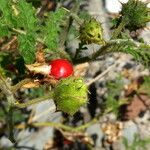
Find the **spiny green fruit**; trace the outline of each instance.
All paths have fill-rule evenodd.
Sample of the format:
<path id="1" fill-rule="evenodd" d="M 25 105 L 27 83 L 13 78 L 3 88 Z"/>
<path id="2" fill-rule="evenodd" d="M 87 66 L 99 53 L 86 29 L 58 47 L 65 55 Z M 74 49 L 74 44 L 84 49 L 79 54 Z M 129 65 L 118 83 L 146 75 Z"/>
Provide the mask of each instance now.
<path id="1" fill-rule="evenodd" d="M 80 27 L 80 35 L 79 37 L 82 43 L 87 44 L 95 43 L 96 44 L 105 44 L 105 42 L 103 38 L 103 29 L 101 23 L 100 23 L 95 19 L 93 18 L 89 20 L 85 20 L 81 26 Z"/>
<path id="2" fill-rule="evenodd" d="M 56 104 L 58 110 L 60 110 L 70 115 L 72 115 L 78 111 L 80 107 L 84 105 L 88 102 L 87 97 L 87 91 L 88 91 L 87 87 L 82 78 L 71 77 L 64 79 L 60 80 L 57 86 L 55 87 L 54 92 L 54 100 Z"/>
<path id="3" fill-rule="evenodd" d="M 122 9 L 121 13 L 122 17 L 120 17 L 125 19 L 126 26 L 124 26 L 130 30 L 135 30 L 140 28 L 145 27 L 147 22 L 150 21 L 149 11 L 149 7 L 148 9 L 147 4 L 141 1 L 137 0 L 129 0 L 128 3 L 122 4 Z"/>

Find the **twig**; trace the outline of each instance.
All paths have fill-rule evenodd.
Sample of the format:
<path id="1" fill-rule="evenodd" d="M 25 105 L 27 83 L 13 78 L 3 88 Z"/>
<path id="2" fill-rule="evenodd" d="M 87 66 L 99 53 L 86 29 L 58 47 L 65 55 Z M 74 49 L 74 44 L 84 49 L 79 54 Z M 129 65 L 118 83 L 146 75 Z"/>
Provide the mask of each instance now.
<path id="1" fill-rule="evenodd" d="M 86 82 L 87 86 L 89 86 L 93 83 L 100 79 L 105 75 L 113 68 L 118 64 L 116 63 L 114 64 L 109 67 L 104 71 L 93 79 L 87 83 Z"/>

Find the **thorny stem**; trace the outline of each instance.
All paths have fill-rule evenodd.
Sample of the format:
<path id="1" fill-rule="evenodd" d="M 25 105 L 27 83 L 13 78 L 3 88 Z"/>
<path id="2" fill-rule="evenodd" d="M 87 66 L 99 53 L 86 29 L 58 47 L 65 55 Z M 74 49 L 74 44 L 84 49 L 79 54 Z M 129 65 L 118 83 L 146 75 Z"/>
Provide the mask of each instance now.
<path id="1" fill-rule="evenodd" d="M 69 12 L 71 17 L 80 25 L 84 24 L 83 23 L 83 20 L 82 19 L 77 16 L 79 15 L 76 15 L 77 12 L 79 8 L 79 6 L 75 6 L 76 8 L 75 7 L 76 10 L 74 14 L 74 11 L 71 11 L 65 8 L 62 8 L 66 11 Z M 78 3 L 77 2 L 77 4 L 78 4 Z"/>
<path id="2" fill-rule="evenodd" d="M 125 26 L 127 22 L 126 19 L 122 19 L 122 20 L 118 27 L 113 31 L 112 35 L 112 39 L 116 39 L 119 35 Z"/>
<path id="3" fill-rule="evenodd" d="M 68 19 L 66 21 L 66 25 L 62 28 L 64 28 L 60 35 L 59 48 L 61 53 L 62 49 L 64 54 L 65 53 L 66 56 L 68 56 L 68 58 L 71 62 L 71 59 L 69 55 L 68 55 L 66 51 L 64 51 L 65 49 L 65 43 L 67 39 L 70 28 L 73 22 L 73 18 L 74 20 L 76 15 L 76 21 L 77 19 L 79 23 L 80 18 L 75 14 L 78 13 L 79 9 L 79 4 L 76 0 L 74 6 L 71 10 L 69 10 L 65 8 L 63 9 L 66 11 L 70 13 L 70 15 Z M 74 18 L 73 16 L 74 14 Z"/>
<path id="4" fill-rule="evenodd" d="M 70 13 L 70 16 L 80 25 L 84 24 L 83 23 L 83 19 L 82 21 L 76 14 L 72 13 Z"/>
<path id="5" fill-rule="evenodd" d="M 33 99 L 26 103 L 18 104 L 20 103 L 15 103 L 16 100 L 15 99 L 13 94 L 21 87 L 25 84 L 29 82 L 30 80 L 31 79 L 27 79 L 23 80 L 17 84 L 13 86 L 9 86 L 11 85 L 2 77 L 4 76 L 0 74 L 0 88 L 2 92 L 6 97 L 8 102 L 7 114 L 6 118 L 7 122 L 7 126 L 9 134 L 9 138 L 14 144 L 15 142 L 14 134 L 13 132 L 14 126 L 13 115 L 13 111 L 14 107 L 23 108 L 31 105 L 42 101 L 49 100 L 53 97 L 53 92 L 49 93 L 49 94 L 42 97 Z"/>
<path id="6" fill-rule="evenodd" d="M 16 141 L 14 137 L 14 131 L 13 133 L 14 126 L 13 113 L 13 107 L 10 107 L 8 112 L 7 113 L 6 119 L 7 121 L 7 126 L 9 134 L 9 138 L 12 143 L 15 143 Z"/>
<path id="7" fill-rule="evenodd" d="M 102 113 L 102 112 L 90 121 L 86 123 L 85 124 L 78 127 L 73 127 L 61 124 L 62 123 L 47 122 L 41 122 L 35 123 L 31 123 L 31 125 L 38 127 L 48 126 L 53 127 L 59 130 L 60 129 L 67 131 L 74 132 L 79 132 L 84 130 L 90 126 L 96 123 L 100 122 L 100 120 L 99 120 L 101 116 L 105 115 L 106 113 L 107 112 Z"/>
<path id="8" fill-rule="evenodd" d="M 60 42 L 59 47 L 61 48 L 65 46 L 66 38 L 67 40 L 68 33 L 73 22 L 73 21 L 72 17 L 73 18 L 70 14 L 69 18 L 67 18 L 65 25 L 63 28 L 63 30 L 60 35 L 60 40 L 59 44 Z M 65 8 L 63 8 L 64 10 L 71 14 L 73 14 L 78 13 L 79 9 L 79 5 L 76 0 L 75 3 L 72 9 L 70 10 L 69 10 Z"/>
<path id="9" fill-rule="evenodd" d="M 75 132 L 83 131 L 84 130 L 93 124 L 97 123 L 98 121 L 98 119 L 94 118 L 93 120 L 85 124 L 78 127 L 73 127 L 65 125 L 60 123 L 48 122 L 44 122 L 32 123 L 31 125 L 35 126 L 36 127 L 43 127 L 43 126 L 47 127 L 47 126 L 56 128 L 57 129 L 61 129 L 66 131 Z"/>
<path id="10" fill-rule="evenodd" d="M 78 64 L 92 61 L 96 60 L 99 56 L 102 56 L 109 53 L 120 52 L 126 53 L 129 54 L 131 54 L 132 56 L 133 52 L 131 49 L 129 52 L 128 48 L 129 49 L 132 47 L 136 48 L 134 50 L 138 48 L 140 48 L 138 47 L 142 44 L 141 43 L 135 42 L 131 39 L 118 39 L 116 40 L 110 40 L 109 43 L 108 41 L 106 45 L 102 46 L 99 50 L 92 54 L 90 55 L 92 56 L 87 56 L 79 58 L 73 60 L 74 62 L 74 64 Z M 139 53 L 142 51 L 136 51 L 136 53 L 139 52 Z"/>

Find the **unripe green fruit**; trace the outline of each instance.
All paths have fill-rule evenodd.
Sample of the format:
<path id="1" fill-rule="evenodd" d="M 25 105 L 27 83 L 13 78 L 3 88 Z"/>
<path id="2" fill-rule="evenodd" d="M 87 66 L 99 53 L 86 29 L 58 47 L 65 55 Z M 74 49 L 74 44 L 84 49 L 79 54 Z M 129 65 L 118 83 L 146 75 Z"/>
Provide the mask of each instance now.
<path id="1" fill-rule="evenodd" d="M 84 21 L 84 22 L 80 27 L 80 35 L 79 37 L 82 43 L 87 44 L 95 43 L 96 44 L 105 44 L 105 42 L 102 35 L 103 33 L 103 29 L 101 25 L 98 21 L 95 20 L 97 19 L 92 18 L 92 19 Z"/>
<path id="2" fill-rule="evenodd" d="M 127 28 L 130 30 L 135 30 L 140 28 L 145 27 L 147 22 L 150 21 L 149 10 L 146 3 L 143 2 L 138 0 L 129 0 L 128 3 L 124 4 L 122 4 L 122 9 L 121 13 L 122 17 L 119 19 L 123 18 L 125 19 L 126 27 Z"/>
<path id="3" fill-rule="evenodd" d="M 87 97 L 87 92 L 88 90 L 86 84 L 84 83 L 82 78 L 69 77 L 69 78 L 64 79 L 60 80 L 57 86 L 55 87 L 54 92 L 54 100 L 56 104 L 58 110 L 60 110 L 70 115 L 72 115 L 78 111 L 80 107 L 84 105 L 88 102 Z"/>

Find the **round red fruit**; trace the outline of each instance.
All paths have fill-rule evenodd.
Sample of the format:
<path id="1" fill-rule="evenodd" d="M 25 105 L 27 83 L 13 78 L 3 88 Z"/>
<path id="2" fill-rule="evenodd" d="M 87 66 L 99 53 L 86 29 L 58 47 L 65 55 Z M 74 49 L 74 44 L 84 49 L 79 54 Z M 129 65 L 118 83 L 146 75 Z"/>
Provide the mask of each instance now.
<path id="1" fill-rule="evenodd" d="M 65 78 L 72 75 L 73 73 L 73 66 L 68 60 L 62 59 L 57 59 L 50 62 L 50 67 L 51 67 L 49 75 L 53 76 L 55 79 Z"/>

